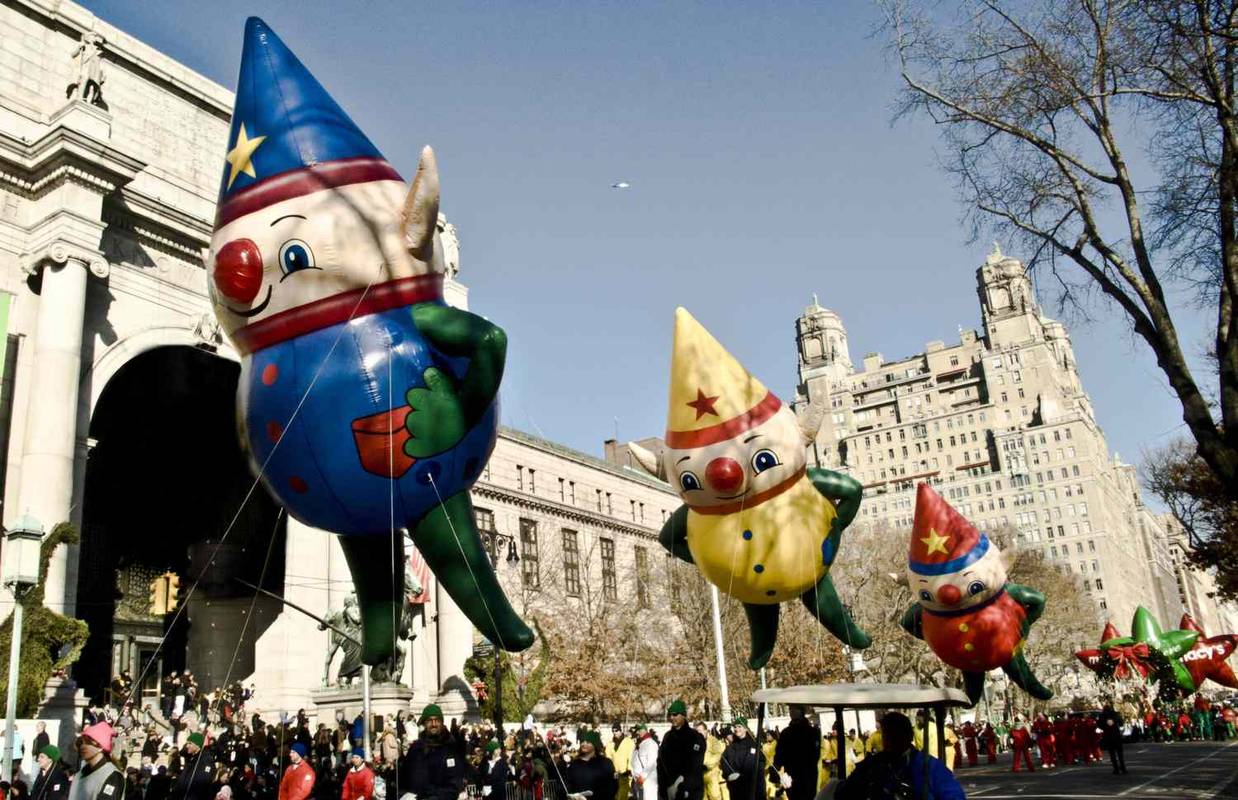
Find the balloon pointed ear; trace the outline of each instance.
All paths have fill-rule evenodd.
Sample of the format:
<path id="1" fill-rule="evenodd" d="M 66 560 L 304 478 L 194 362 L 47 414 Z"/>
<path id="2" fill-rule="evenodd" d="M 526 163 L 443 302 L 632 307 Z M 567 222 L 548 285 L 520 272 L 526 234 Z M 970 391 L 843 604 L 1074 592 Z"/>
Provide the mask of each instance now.
<path id="1" fill-rule="evenodd" d="M 433 256 L 433 241 L 438 217 L 440 196 L 439 178 L 434 150 L 428 145 L 422 149 L 418 170 L 404 204 L 402 212 L 405 242 L 411 254 L 421 262 L 430 262 Z"/>
<path id="2" fill-rule="evenodd" d="M 798 422 L 806 443 L 811 444 L 816 438 L 823 421 L 826 411 L 825 405 L 820 402 L 812 402 L 803 408 L 798 417 Z"/>
<path id="3" fill-rule="evenodd" d="M 629 442 L 627 446 L 635 459 L 640 466 L 652 475 L 662 480 L 666 480 L 666 474 L 662 466 L 661 460 L 651 451 L 635 443 Z"/>

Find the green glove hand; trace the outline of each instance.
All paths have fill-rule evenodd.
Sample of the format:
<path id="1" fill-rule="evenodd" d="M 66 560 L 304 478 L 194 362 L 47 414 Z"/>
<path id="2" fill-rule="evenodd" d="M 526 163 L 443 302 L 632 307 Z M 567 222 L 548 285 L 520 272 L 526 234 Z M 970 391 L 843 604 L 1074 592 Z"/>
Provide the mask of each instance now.
<path id="1" fill-rule="evenodd" d="M 431 457 L 449 450 L 462 440 L 466 432 L 466 424 L 464 412 L 458 393 L 450 377 L 435 367 L 430 367 L 422 373 L 425 386 L 412 388 L 406 393 L 406 400 L 411 409 L 405 420 L 405 425 L 412 438 L 406 442 L 404 447 L 406 455 L 418 459 Z"/>

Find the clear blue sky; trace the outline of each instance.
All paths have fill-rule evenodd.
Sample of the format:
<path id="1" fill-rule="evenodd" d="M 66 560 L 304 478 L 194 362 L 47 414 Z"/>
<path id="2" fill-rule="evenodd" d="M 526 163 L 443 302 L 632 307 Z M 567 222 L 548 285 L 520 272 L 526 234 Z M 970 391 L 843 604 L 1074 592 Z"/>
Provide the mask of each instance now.
<path id="1" fill-rule="evenodd" d="M 598 455 L 616 426 L 622 439 L 663 432 L 672 314 L 676 304 L 688 307 L 737 357 L 786 400 L 795 385 L 794 321 L 815 291 L 847 324 L 853 361 L 874 350 L 892 359 L 920 351 L 929 339 L 956 340 L 959 326 L 979 326 L 974 273 L 991 245 L 967 244 L 952 186 L 936 166 L 934 128 L 922 122 L 890 124 L 898 78 L 871 30 L 878 19 L 870 2 L 688 3 L 260 2 L 99 0 L 85 4 L 103 18 L 229 88 L 234 87 L 246 15 L 262 15 L 404 174 L 412 175 L 419 146 L 430 142 L 439 154 L 444 209 L 462 234 L 462 278 L 471 290 L 471 308 L 507 328 L 511 345 L 503 398 L 504 422 Z M 1144 448 L 1182 431 L 1180 411 L 1150 356 L 1110 311 L 1098 305 L 1093 323 L 1071 322 L 1071 332 L 1083 377 L 1112 448 L 1134 462 Z M 1207 338 L 1198 324 L 1183 336 L 1198 352 Z M 632 184 L 625 192 L 608 188 L 619 179 Z"/>

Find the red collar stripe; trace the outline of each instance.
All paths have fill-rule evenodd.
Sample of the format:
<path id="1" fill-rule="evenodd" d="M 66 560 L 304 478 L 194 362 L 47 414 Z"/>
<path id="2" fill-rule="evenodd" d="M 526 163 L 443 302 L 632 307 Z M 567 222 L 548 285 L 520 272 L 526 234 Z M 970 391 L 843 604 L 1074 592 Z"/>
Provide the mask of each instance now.
<path id="1" fill-rule="evenodd" d="M 367 182 L 389 180 L 403 183 L 403 179 L 384 158 L 360 157 L 327 162 L 270 176 L 230 196 L 218 209 L 215 225 L 215 231 L 241 217 L 279 202 L 326 189 Z"/>
<path id="2" fill-rule="evenodd" d="M 676 450 L 702 447 L 728 440 L 761 424 L 774 415 L 782 406 L 780 399 L 770 391 L 765 398 L 750 410 L 733 418 L 706 428 L 687 431 L 666 431 L 666 442 L 669 447 Z"/>
<path id="3" fill-rule="evenodd" d="M 695 506 L 689 505 L 690 511 L 704 515 L 726 515 L 741 511 L 745 508 L 751 508 L 783 493 L 797 484 L 799 480 L 805 476 L 807 468 L 801 468 L 788 478 L 772 487 L 751 497 L 722 505 L 714 506 Z"/>
<path id="4" fill-rule="evenodd" d="M 243 356 L 298 336 L 355 318 L 404 306 L 442 299 L 443 276 L 436 273 L 403 278 L 376 285 L 368 289 L 357 289 L 328 297 L 278 313 L 268 318 L 239 329 L 233 335 L 234 345 Z"/>

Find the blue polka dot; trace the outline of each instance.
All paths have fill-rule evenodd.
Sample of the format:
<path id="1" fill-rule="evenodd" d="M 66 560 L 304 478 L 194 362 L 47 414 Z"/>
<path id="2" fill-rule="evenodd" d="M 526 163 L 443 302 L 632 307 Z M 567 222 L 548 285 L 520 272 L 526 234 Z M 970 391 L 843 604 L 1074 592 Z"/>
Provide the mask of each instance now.
<path id="1" fill-rule="evenodd" d="M 762 573 L 765 569 L 763 564 L 756 564 L 754 567 L 754 571 L 757 573 Z"/>
<path id="2" fill-rule="evenodd" d="M 747 540 L 751 540 L 753 537 L 753 532 L 750 530 L 744 530 L 742 534 L 743 539 Z"/>

